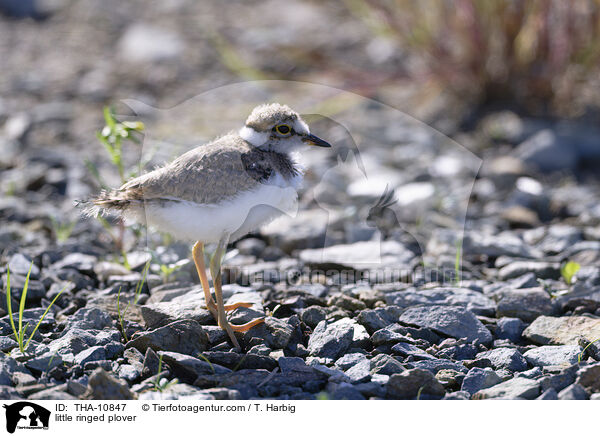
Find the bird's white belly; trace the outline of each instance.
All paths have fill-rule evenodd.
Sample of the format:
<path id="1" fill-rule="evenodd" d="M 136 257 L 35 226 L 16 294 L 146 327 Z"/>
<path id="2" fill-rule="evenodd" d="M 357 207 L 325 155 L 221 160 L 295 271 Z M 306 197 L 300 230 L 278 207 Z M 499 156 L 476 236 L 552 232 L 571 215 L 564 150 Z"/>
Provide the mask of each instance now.
<path id="1" fill-rule="evenodd" d="M 178 239 L 215 243 L 226 233 L 231 235 L 230 240 L 235 240 L 265 224 L 284 213 L 292 215 L 296 212 L 297 202 L 297 195 L 296 188 L 300 180 L 294 180 L 289 183 L 283 183 L 279 180 L 273 180 L 274 184 L 262 184 L 255 190 L 246 192 L 239 195 L 234 199 L 215 205 L 205 205 L 187 201 L 175 201 L 167 203 L 161 203 L 147 202 L 145 206 L 145 220 L 148 225 L 157 229 L 171 234 Z"/>

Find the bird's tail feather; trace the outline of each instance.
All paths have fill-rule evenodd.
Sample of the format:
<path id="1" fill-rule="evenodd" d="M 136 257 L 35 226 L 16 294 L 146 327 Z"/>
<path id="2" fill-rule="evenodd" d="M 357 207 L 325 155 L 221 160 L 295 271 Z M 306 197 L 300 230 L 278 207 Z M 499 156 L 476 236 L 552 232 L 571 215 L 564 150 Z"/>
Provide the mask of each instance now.
<path id="1" fill-rule="evenodd" d="M 96 197 L 83 200 L 75 200 L 75 206 L 81 208 L 82 214 L 87 217 L 96 217 L 109 214 L 122 215 L 123 211 L 131 204 L 133 200 L 120 198 L 115 191 L 110 191 L 104 190 Z"/>

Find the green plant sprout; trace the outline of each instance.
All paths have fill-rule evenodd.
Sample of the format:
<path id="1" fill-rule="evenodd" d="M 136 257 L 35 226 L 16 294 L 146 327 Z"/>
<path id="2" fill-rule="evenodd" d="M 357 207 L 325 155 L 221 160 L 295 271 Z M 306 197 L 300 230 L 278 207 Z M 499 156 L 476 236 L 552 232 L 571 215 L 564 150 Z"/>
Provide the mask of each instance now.
<path id="1" fill-rule="evenodd" d="M 455 268 L 455 286 L 459 286 L 460 284 L 460 273 L 461 271 L 460 264 L 462 248 L 462 241 L 461 239 L 457 239 L 456 243 Z"/>
<path id="2" fill-rule="evenodd" d="M 163 278 L 163 282 L 164 284 L 168 283 L 169 279 L 172 274 L 180 269 L 183 265 L 183 263 L 176 263 L 172 264 L 162 264 L 160 265 L 160 269 L 161 277 Z"/>
<path id="3" fill-rule="evenodd" d="M 174 379 L 170 381 L 160 378 L 160 374 L 162 370 L 163 355 L 160 353 L 159 358 L 157 373 L 154 382 L 154 390 L 158 392 L 162 392 L 174 384 L 178 383 L 178 379 Z"/>
<path id="4" fill-rule="evenodd" d="M 52 226 L 52 230 L 55 237 L 58 242 L 61 243 L 65 242 L 71 235 L 76 223 L 75 221 L 70 221 L 62 222 L 52 216 L 50 218 Z"/>
<path id="5" fill-rule="evenodd" d="M 117 297 L 117 308 L 119 323 L 121 328 L 121 332 L 126 343 L 129 340 L 126 333 L 125 326 L 124 318 L 132 302 L 135 304 L 137 304 L 144 284 L 146 280 L 148 271 L 150 266 L 150 260 L 145 265 L 143 269 L 141 278 L 138 282 L 135 289 L 134 298 L 128 302 L 123 311 L 121 311 L 121 305 L 120 301 L 121 291 L 121 287 L 119 287 Z"/>
<path id="6" fill-rule="evenodd" d="M 103 112 L 106 125 L 102 130 L 96 133 L 98 140 L 103 144 L 109 155 L 112 162 L 118 170 L 122 183 L 126 182 L 125 172 L 122 154 L 122 145 L 124 140 L 129 140 L 139 144 L 140 142 L 139 138 L 135 136 L 135 133 L 141 133 L 144 129 L 144 125 L 141 121 L 127 122 L 118 122 L 115 118 L 114 111 L 109 107 L 105 107 Z"/>
<path id="7" fill-rule="evenodd" d="M 20 300 L 18 320 L 18 329 L 16 328 L 12 309 L 11 296 L 10 269 L 7 267 L 7 284 L 6 289 L 7 307 L 11 326 L 19 347 L 19 350 L 24 354 L 37 330 L 52 306 L 64 291 L 67 287 L 65 286 L 53 299 L 37 323 L 26 342 L 25 341 L 25 334 L 29 324 L 28 322 L 23 328 L 22 322 L 23 320 L 23 315 L 31 270 L 33 265 L 33 260 L 28 271 Z"/>
<path id="8" fill-rule="evenodd" d="M 138 144 L 142 143 L 137 135 L 142 134 L 145 127 L 143 123 L 139 121 L 128 121 L 120 122 L 116 120 L 114 110 L 107 106 L 103 111 L 105 121 L 105 125 L 102 130 L 96 132 L 97 139 L 102 143 L 108 154 L 112 163 L 117 169 L 122 185 L 130 175 L 126 175 L 123 157 L 123 145 L 124 141 L 130 141 Z M 118 234 L 115 235 L 108 221 L 100 216 L 97 216 L 97 218 L 110 235 L 118 249 L 122 253 L 125 265 L 129 265 L 127 259 L 124 249 L 123 244 L 125 228 L 122 220 L 118 226 Z M 106 189 L 107 185 L 102 178 L 96 166 L 90 161 L 86 159 L 85 164 L 88 170 L 102 188 Z M 131 172 L 131 175 L 135 175 L 139 174 L 139 168 Z"/>
<path id="9" fill-rule="evenodd" d="M 562 277 L 567 285 L 571 286 L 574 278 L 576 274 L 580 269 L 580 264 L 576 262 L 572 261 L 568 261 L 561 266 L 560 270 Z"/>

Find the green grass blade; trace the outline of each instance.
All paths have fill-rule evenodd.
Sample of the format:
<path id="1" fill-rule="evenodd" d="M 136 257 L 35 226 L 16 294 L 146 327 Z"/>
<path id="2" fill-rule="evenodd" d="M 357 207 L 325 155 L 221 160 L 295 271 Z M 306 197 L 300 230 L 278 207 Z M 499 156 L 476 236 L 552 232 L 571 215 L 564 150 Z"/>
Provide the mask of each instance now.
<path id="1" fill-rule="evenodd" d="M 19 333 L 21 333 L 22 329 L 22 321 L 23 313 L 25 306 L 26 297 L 27 293 L 31 270 L 33 265 L 33 261 L 32 261 L 27 275 L 26 278 L 21 297 L 20 301 L 19 310 L 19 318 L 18 322 L 19 328 Z"/>
<path id="2" fill-rule="evenodd" d="M 134 300 L 133 301 L 136 305 L 138 301 L 141 293 L 141 291 L 146 280 L 148 271 L 150 266 L 150 261 L 148 261 L 144 267 L 142 271 L 142 275 L 141 279 L 136 286 L 136 288 L 134 296 Z"/>
<path id="3" fill-rule="evenodd" d="M 124 339 L 127 343 L 128 339 L 124 328 L 124 324 L 123 317 L 128 308 L 130 303 L 128 303 L 128 304 L 123 312 L 121 312 L 120 298 L 121 292 L 121 288 L 120 286 L 118 290 L 117 301 L 117 306 L 119 323 L 121 327 L 121 331 Z"/>
<path id="4" fill-rule="evenodd" d="M 23 345 L 24 343 L 24 336 L 27 329 L 29 325 L 29 321 L 20 332 L 19 331 L 20 335 L 18 342 L 21 352 L 24 353 L 27 348 L 27 347 Z M 28 340 L 27 345 L 29 342 Z"/>
<path id="5" fill-rule="evenodd" d="M 591 345 L 600 340 L 600 338 L 598 338 L 588 344 L 578 355 L 578 363 L 581 363 L 582 358 L 586 351 Z"/>
<path id="6" fill-rule="evenodd" d="M 65 286 L 54 298 L 46 309 L 30 335 L 25 345 L 24 350 L 26 350 L 27 349 L 30 342 L 49 311 L 50 309 L 64 291 L 66 290 L 67 286 Z"/>
<path id="7" fill-rule="evenodd" d="M 7 306 L 10 321 L 13 331 L 16 340 L 18 340 L 18 333 L 15 326 L 13 312 L 12 310 L 11 297 L 10 272 L 10 269 L 7 267 Z"/>
<path id="8" fill-rule="evenodd" d="M 210 367 L 213 374 L 216 374 L 216 372 L 213 365 L 208 358 L 201 353 L 198 353 L 198 356 L 202 359 L 209 364 Z"/>
<path id="9" fill-rule="evenodd" d="M 105 106 L 103 110 L 104 117 L 106 124 L 111 130 L 111 131 L 115 129 L 116 123 L 114 116 L 113 109 L 109 106 Z"/>

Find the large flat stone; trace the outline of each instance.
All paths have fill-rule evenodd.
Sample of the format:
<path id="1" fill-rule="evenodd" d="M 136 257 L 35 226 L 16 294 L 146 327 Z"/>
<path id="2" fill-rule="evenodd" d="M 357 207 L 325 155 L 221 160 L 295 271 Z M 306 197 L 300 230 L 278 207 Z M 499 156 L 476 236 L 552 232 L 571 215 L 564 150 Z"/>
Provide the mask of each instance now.
<path id="1" fill-rule="evenodd" d="M 532 341 L 544 345 L 577 345 L 580 338 L 584 338 L 589 341 L 593 341 L 600 338 L 600 319 L 584 316 L 568 316 L 562 317 L 540 316 L 524 330 L 523 336 Z"/>

